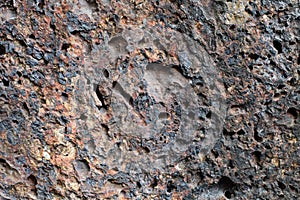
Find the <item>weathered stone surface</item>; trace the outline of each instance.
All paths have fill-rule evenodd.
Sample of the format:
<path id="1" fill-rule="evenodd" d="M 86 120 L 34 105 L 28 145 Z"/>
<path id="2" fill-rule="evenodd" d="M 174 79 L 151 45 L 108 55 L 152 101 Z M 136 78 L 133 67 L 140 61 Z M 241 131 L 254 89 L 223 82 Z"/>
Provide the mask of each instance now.
<path id="1" fill-rule="evenodd" d="M 300 96 L 299 16 L 299 2 L 294 0 L 284 1 L 192 1 L 157 1 L 55 0 L 44 0 L 28 1 L 15 0 L 0 2 L 0 195 L 4 199 L 297 199 L 299 190 L 299 126 Z"/>

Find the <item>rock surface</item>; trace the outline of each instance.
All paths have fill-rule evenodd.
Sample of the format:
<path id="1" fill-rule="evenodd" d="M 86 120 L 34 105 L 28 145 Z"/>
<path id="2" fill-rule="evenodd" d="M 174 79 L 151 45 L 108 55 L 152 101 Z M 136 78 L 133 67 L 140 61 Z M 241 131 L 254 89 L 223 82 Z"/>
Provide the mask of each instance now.
<path id="1" fill-rule="evenodd" d="M 180 0 L 161 1 L 125 0 L 40 0 L 30 1 L 12 0 L 0 2 L 0 195 L 1 199 L 298 199 L 300 181 L 299 168 L 300 107 L 299 2 L 295 0 L 277 1 L 264 0 L 260 1 Z"/>

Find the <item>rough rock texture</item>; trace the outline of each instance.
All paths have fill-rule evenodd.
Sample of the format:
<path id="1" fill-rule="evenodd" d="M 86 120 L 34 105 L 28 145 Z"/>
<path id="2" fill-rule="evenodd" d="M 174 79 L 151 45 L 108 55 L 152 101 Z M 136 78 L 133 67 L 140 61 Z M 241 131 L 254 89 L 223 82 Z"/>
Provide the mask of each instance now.
<path id="1" fill-rule="evenodd" d="M 300 82 L 299 27 L 300 9 L 298 0 L 274 1 L 172 0 L 168 1 L 144 0 L 9 0 L 0 2 L 0 199 L 298 199 L 300 174 L 299 144 L 300 130 Z"/>

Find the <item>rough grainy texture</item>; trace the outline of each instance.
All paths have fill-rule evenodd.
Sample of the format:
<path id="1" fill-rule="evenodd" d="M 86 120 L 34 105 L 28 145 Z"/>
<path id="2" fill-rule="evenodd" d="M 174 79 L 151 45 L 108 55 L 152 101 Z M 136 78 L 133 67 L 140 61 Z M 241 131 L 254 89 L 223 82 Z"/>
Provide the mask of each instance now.
<path id="1" fill-rule="evenodd" d="M 0 195 L 1 199 L 210 199 L 299 199 L 300 169 L 299 149 L 300 125 L 300 58 L 299 51 L 300 19 L 299 0 L 278 1 L 174 0 L 167 1 L 149 0 L 9 0 L 0 2 Z"/>

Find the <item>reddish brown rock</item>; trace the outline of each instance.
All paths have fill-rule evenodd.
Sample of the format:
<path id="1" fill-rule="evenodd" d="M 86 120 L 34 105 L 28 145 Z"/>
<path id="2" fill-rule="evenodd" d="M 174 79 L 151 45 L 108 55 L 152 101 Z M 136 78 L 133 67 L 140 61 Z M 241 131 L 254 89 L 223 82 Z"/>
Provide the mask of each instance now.
<path id="1" fill-rule="evenodd" d="M 60 1 L 47 0 L 27 1 L 0 1 L 0 196 L 4 199 L 259 199 L 297 199 L 299 180 L 299 76 L 300 72 L 298 10 L 297 2 L 293 0 L 283 2 L 263 1 L 125 1 L 86 0 Z"/>

